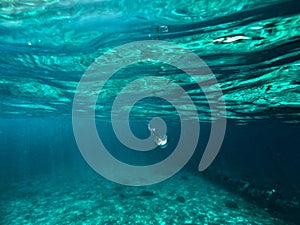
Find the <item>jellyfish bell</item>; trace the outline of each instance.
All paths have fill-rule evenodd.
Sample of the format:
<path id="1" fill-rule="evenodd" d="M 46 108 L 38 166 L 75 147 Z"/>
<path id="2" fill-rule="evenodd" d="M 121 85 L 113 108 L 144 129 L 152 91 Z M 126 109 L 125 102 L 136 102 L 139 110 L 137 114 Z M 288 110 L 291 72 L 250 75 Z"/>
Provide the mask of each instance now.
<path id="1" fill-rule="evenodd" d="M 151 134 L 154 138 L 154 140 L 155 144 L 161 148 L 166 148 L 168 144 L 168 140 L 167 135 L 162 135 L 164 136 L 159 135 L 156 131 L 155 128 L 151 127 L 149 123 L 148 126 L 148 128 L 151 133 Z"/>
<path id="2" fill-rule="evenodd" d="M 159 146 L 161 148 L 166 148 L 168 144 L 167 136 L 165 134 L 162 138 L 158 137 L 160 138 L 155 138 L 155 140 L 154 140 L 157 146 Z"/>

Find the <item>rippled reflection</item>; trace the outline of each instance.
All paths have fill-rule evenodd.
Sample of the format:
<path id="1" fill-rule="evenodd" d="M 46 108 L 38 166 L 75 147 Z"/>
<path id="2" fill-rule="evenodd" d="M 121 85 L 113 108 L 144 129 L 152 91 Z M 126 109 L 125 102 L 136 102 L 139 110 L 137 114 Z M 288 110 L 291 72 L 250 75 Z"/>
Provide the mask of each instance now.
<path id="1" fill-rule="evenodd" d="M 195 0 L 191 1 L 147 1 L 143 0 L 133 1 L 129 0 L 117 1 L 57 1 L 5 1 L 0 3 L 0 79 L 1 115 L 6 116 L 19 114 L 24 115 L 70 115 L 72 98 L 78 81 L 84 72 L 95 58 L 113 47 L 136 40 L 164 40 L 177 43 L 197 53 L 210 67 L 216 76 L 223 91 L 227 106 L 228 118 L 241 122 L 267 118 L 274 118 L 289 122 L 300 122 L 300 43 L 300 1 L 280 1 L 270 0 L 261 2 L 257 0 L 231 1 L 224 0 L 204 1 Z M 117 94 L 121 86 L 140 76 L 150 75 L 165 76 L 185 87 L 197 105 L 202 120 L 209 120 L 210 114 L 205 99 L 200 90 L 193 88 L 192 81 L 185 78 L 181 72 L 165 65 L 151 63 L 147 67 L 142 63 L 129 70 L 123 70 L 106 85 L 106 90 L 99 95 L 109 100 Z M 104 104 L 96 109 L 101 109 L 101 113 L 96 114 L 100 117 L 108 117 L 109 108 Z M 158 112 L 167 115 L 170 110 L 168 105 L 162 105 Z M 136 111 L 139 117 L 149 113 L 146 106 Z"/>

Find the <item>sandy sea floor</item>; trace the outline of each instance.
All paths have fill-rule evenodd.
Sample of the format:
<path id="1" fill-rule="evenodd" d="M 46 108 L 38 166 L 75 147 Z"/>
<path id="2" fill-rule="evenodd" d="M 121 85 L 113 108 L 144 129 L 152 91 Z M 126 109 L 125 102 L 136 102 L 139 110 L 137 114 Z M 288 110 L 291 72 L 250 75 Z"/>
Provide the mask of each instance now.
<path id="1" fill-rule="evenodd" d="M 59 174 L 48 176 L 27 177 L 23 181 L 13 182 L 5 189 L 1 191 L 0 212 L 0 224 L 4 225 L 19 224 L 141 224 L 204 224 L 211 225 L 215 224 L 266 225 L 288 225 L 288 222 L 274 217 L 264 210 L 236 195 L 228 192 L 212 184 L 198 175 L 192 174 L 184 170 L 166 181 L 155 185 L 144 187 L 131 187 L 119 185 L 108 181 L 91 171 L 85 173 Z"/>

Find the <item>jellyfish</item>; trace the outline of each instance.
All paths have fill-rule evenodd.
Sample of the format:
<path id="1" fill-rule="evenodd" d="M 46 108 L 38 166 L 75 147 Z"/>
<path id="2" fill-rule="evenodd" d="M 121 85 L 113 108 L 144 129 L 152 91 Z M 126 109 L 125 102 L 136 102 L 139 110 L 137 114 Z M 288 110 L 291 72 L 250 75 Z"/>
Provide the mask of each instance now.
<path id="1" fill-rule="evenodd" d="M 148 128 L 151 133 L 151 134 L 154 138 L 154 140 L 155 144 L 161 148 L 163 148 L 167 147 L 168 142 L 167 137 L 167 135 L 163 135 L 162 137 L 156 132 L 155 128 L 151 127 L 149 123 L 148 126 Z"/>

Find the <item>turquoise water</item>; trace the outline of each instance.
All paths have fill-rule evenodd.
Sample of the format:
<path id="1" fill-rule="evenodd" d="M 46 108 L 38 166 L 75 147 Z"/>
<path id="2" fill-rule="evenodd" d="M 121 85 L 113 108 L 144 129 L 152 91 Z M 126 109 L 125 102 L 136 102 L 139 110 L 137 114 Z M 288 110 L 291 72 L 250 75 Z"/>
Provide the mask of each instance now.
<path id="1" fill-rule="evenodd" d="M 227 104 L 227 117 L 243 122 L 253 119 L 278 118 L 289 121 L 299 120 L 299 62 L 298 53 L 299 43 L 299 6 L 297 1 L 256 1 L 212 1 L 208 4 L 204 1 L 132 1 L 62 2 L 58 1 L 26 2 L 2 1 L 1 6 L 1 87 L 2 93 L 1 112 L 4 116 L 27 115 L 31 116 L 70 115 L 70 107 L 77 84 L 83 73 L 94 60 L 109 49 L 131 41 L 157 39 L 175 42 L 197 53 L 212 69 L 220 84 Z M 150 71 L 136 69 L 141 76 L 158 74 L 167 76 L 184 85 L 189 82 L 182 79 L 176 70 L 165 72 L 158 66 L 153 66 Z M 113 79 L 106 98 L 114 94 L 120 82 L 126 82 L 132 75 L 125 72 L 123 79 Z M 160 26 L 167 26 L 167 31 L 161 30 Z M 188 90 L 193 95 L 198 90 Z M 201 103 L 201 99 L 194 99 Z"/>
<path id="2" fill-rule="evenodd" d="M 300 78 L 300 3 L 295 0 L 288 1 L 269 0 L 261 2 L 256 0 L 168 1 L 121 0 L 79 1 L 6 1 L 0 1 L 0 189 L 0 224 L 299 224 L 300 188 L 299 166 Z M 148 186 L 134 187 L 121 185 L 108 180 L 96 173 L 83 158 L 73 133 L 72 118 L 73 101 L 79 81 L 88 70 L 93 70 L 93 64 L 100 56 L 117 47 L 136 41 L 165 41 L 173 43 L 198 55 L 210 69 L 217 81 L 226 105 L 227 126 L 223 144 L 216 159 L 206 171 L 199 173 L 198 166 L 214 123 L 214 111 L 209 105 L 215 90 L 195 85 L 195 81 L 182 70 L 163 62 L 148 59 L 125 66 L 118 71 L 103 85 L 94 108 L 84 108 L 83 113 L 94 109 L 98 134 L 111 154 L 125 163 L 140 166 L 154 164 L 169 157 L 178 143 L 182 132 L 193 137 L 194 131 L 181 131 L 181 119 L 188 122 L 196 118 L 190 114 L 194 106 L 201 128 L 195 152 L 184 168 L 166 181 Z M 114 132 L 111 115 L 115 116 L 118 125 L 124 120 L 117 116 L 131 108 L 129 121 L 133 134 L 139 138 L 156 137 L 147 127 L 152 117 L 162 117 L 167 125 L 168 145 L 164 148 L 158 147 L 147 153 L 135 151 L 123 145 Z M 135 80 L 143 81 L 145 77 L 158 79 L 162 77 L 183 88 L 193 102 L 192 106 L 177 96 L 169 83 L 163 85 L 160 80 L 141 85 L 125 87 Z M 145 94 L 150 88 L 152 96 L 138 102 L 133 106 L 125 104 L 112 113 L 114 100 L 121 94 L 129 100 Z M 126 57 L 115 58 L 106 65 L 116 65 L 140 54 L 138 49 L 131 49 Z M 87 82 L 87 96 L 94 96 L 89 90 L 105 82 L 101 74 L 96 81 Z M 176 55 L 183 50 L 173 46 L 159 56 L 163 59 L 170 58 L 168 53 Z M 163 93 L 173 99 L 172 103 L 158 97 Z M 202 82 L 210 85 L 210 77 L 204 74 Z M 122 136 L 128 133 L 121 129 Z M 158 130 L 159 138 L 164 135 Z M 222 106 L 216 108 L 217 114 Z"/>

